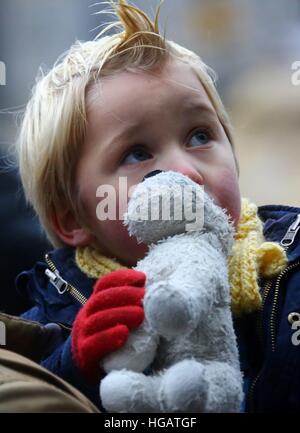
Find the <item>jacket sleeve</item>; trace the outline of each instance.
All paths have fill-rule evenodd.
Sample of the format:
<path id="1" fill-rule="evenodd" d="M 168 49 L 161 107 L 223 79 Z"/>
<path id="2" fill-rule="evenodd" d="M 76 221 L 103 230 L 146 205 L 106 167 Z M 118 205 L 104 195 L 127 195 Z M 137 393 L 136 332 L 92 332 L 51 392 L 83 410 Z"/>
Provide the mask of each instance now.
<path id="1" fill-rule="evenodd" d="M 99 407 L 101 408 L 100 402 L 99 387 L 99 383 L 89 383 L 76 365 L 72 356 L 71 343 L 71 336 L 68 336 L 66 340 L 61 344 L 46 358 L 40 363 L 43 367 L 56 374 L 77 388 Z"/>
<path id="2" fill-rule="evenodd" d="M 55 336 L 50 345 L 46 349 L 40 364 L 45 368 L 65 380 L 78 389 L 90 399 L 96 405 L 101 408 L 99 392 L 99 383 L 90 383 L 82 374 L 80 370 L 76 365 L 72 356 L 71 343 L 71 335 L 69 335 L 64 331 L 61 330 L 59 336 Z M 47 327 L 53 325 L 47 322 L 47 321 L 38 307 L 33 307 L 33 308 L 21 316 L 25 319 L 38 321 Z"/>

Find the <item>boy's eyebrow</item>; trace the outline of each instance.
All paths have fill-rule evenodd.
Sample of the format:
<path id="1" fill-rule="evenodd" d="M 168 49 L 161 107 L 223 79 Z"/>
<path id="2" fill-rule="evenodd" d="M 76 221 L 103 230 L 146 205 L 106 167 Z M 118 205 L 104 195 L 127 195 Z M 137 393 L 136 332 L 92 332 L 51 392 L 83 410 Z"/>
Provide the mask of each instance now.
<path id="1" fill-rule="evenodd" d="M 116 144 L 120 142 L 125 138 L 126 138 L 131 135 L 132 135 L 142 128 L 140 124 L 132 124 L 132 125 L 121 131 L 121 132 L 117 134 L 110 140 L 106 143 L 105 148 L 108 149 L 114 144 Z"/>
<path id="2" fill-rule="evenodd" d="M 202 102 L 198 101 L 194 101 L 192 102 L 191 102 L 184 104 L 183 109 L 183 111 L 190 112 L 200 111 L 205 112 L 208 114 L 213 115 L 215 116 L 216 114 L 213 108 Z"/>
<path id="3" fill-rule="evenodd" d="M 136 124 L 132 124 L 123 130 L 106 143 L 105 149 L 110 149 L 111 146 L 116 144 L 120 142 L 124 139 L 132 135 L 141 129 L 143 127 L 138 123 Z M 196 112 L 199 111 L 204 112 L 210 116 L 216 117 L 216 114 L 213 108 L 210 107 L 206 104 L 197 100 L 196 102 L 190 102 L 183 105 L 182 111 L 188 113 Z"/>

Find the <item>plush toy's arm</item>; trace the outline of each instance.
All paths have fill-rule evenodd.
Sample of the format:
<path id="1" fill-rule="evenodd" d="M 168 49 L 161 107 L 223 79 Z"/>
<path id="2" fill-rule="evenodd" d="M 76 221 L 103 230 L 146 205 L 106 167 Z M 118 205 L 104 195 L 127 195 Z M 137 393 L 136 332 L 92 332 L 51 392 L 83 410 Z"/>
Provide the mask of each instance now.
<path id="1" fill-rule="evenodd" d="M 173 266 L 176 258 L 176 268 L 167 278 L 164 273 L 157 270 L 155 280 L 151 283 L 147 283 L 147 290 L 144 301 L 145 314 L 150 325 L 157 334 L 169 339 L 193 331 L 201 320 L 206 320 L 212 309 L 213 304 L 225 304 L 228 300 L 228 285 L 226 257 L 203 238 L 199 238 L 197 243 L 194 237 L 177 238 L 177 248 L 170 260 L 169 266 Z M 176 238 L 154 247 L 147 259 L 153 261 L 154 254 L 164 257 L 168 248 L 168 243 L 176 245 Z M 165 258 L 164 268 L 168 267 Z M 151 273 L 147 267 L 147 276 Z M 155 263 L 159 262 L 156 255 Z"/>
<path id="2" fill-rule="evenodd" d="M 155 357 L 159 340 L 158 336 L 149 330 L 147 323 L 144 323 L 140 328 L 130 333 L 127 341 L 123 347 L 115 352 L 108 355 L 102 361 L 102 368 L 107 372 L 114 370 L 119 370 L 125 368 L 137 372 L 144 372 L 152 363 Z"/>

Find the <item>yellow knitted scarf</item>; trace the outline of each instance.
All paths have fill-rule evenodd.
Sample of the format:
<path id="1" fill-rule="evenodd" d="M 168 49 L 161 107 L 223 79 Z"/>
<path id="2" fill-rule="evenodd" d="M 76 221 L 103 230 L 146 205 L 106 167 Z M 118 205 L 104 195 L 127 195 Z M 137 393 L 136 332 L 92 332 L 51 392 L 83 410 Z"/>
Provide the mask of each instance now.
<path id="1" fill-rule="evenodd" d="M 239 315 L 252 312 L 260 308 L 262 302 L 258 284 L 258 277 L 270 278 L 280 273 L 287 266 L 287 258 L 285 250 L 276 242 L 266 242 L 263 235 L 263 225 L 257 214 L 257 206 L 246 199 L 242 199 L 242 206 L 240 218 L 235 236 L 235 241 L 232 252 L 228 262 L 229 266 L 229 279 L 231 290 L 232 310 L 235 315 Z"/>
<path id="2" fill-rule="evenodd" d="M 242 199 L 242 204 L 241 215 L 235 236 L 235 241 L 232 253 L 228 262 L 229 278 L 231 290 L 231 305 L 233 314 L 238 315 L 255 311 L 260 308 L 262 302 L 258 284 L 258 277 L 272 278 L 280 272 L 287 266 L 287 258 L 284 250 L 278 243 L 265 241 L 263 235 L 263 225 L 257 215 L 257 206 L 246 199 Z M 90 247 L 77 247 L 75 259 L 78 266 L 87 276 L 94 278 L 98 278 L 110 272 L 124 267 L 115 260 L 106 257 L 100 254 L 94 249 Z"/>

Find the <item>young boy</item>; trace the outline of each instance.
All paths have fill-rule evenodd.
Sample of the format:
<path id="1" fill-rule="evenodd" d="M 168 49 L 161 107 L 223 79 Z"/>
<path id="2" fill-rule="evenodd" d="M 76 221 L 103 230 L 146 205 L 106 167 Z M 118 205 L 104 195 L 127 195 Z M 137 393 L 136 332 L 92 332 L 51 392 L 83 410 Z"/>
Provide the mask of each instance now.
<path id="1" fill-rule="evenodd" d="M 96 211 L 99 200 L 95 191 L 101 185 L 109 185 L 117 194 L 117 203 L 122 194 L 119 188 L 119 178 L 126 177 L 128 188 L 142 181 L 145 175 L 154 170 L 171 170 L 181 172 L 205 187 L 217 204 L 228 211 L 237 229 L 237 245 L 232 267 L 233 310 L 241 314 L 235 319 L 246 393 L 246 411 L 296 411 L 300 405 L 300 351 L 292 342 L 292 324 L 300 318 L 300 271 L 300 248 L 295 237 L 299 225 L 292 227 L 300 210 L 281 206 L 266 206 L 259 209 L 259 216 L 264 223 L 264 236 L 271 241 L 280 242 L 290 227 L 291 241 L 288 252 L 289 267 L 275 279 L 269 278 L 277 272 L 262 272 L 268 258 L 271 263 L 278 250 L 283 258 L 283 252 L 270 244 L 262 256 L 254 242 L 260 236 L 261 224 L 254 205 L 244 203 L 242 209 L 238 181 L 238 173 L 230 124 L 207 67 L 198 56 L 173 42 L 165 40 L 159 33 L 157 21 L 159 9 L 154 23 L 140 10 L 121 1 L 112 4 L 122 26 L 122 32 L 85 43 L 77 43 L 49 73 L 38 81 L 26 110 L 18 143 L 20 172 L 27 197 L 37 212 L 50 240 L 57 249 L 51 252 L 29 272 L 22 273 L 17 280 L 18 287 L 37 304 L 22 317 L 44 323 L 57 323 L 62 331 L 55 350 L 45 356 L 42 365 L 76 386 L 99 406 L 99 381 L 103 374 L 99 366 L 101 359 L 124 344 L 130 331 L 140 325 L 144 319 L 142 303 L 147 276 L 131 269 L 147 251 L 146 246 L 131 239 L 121 221 L 122 213 L 119 208 L 116 219 L 98 220 Z M 262 304 L 257 284 L 258 276 L 264 290 Z M 261 327 L 261 334 L 256 334 L 257 322 Z"/>

